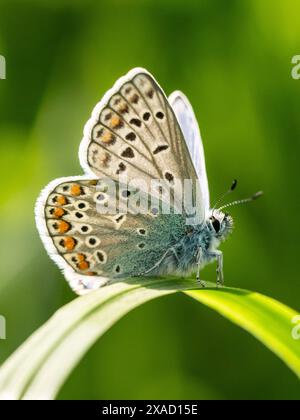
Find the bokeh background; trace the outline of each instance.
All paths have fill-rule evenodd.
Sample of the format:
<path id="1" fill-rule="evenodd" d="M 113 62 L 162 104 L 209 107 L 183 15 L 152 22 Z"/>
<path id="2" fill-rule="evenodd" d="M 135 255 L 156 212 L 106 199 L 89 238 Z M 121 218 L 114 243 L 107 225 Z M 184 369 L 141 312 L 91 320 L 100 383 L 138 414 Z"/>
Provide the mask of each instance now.
<path id="1" fill-rule="evenodd" d="M 94 106 L 116 79 L 135 66 L 143 66 L 153 73 L 168 94 L 175 89 L 181 89 L 191 100 L 200 123 L 205 149 L 212 200 L 225 190 L 234 177 L 240 182 L 234 197 L 244 197 L 259 189 L 265 190 L 265 197 L 252 204 L 231 209 L 236 225 L 233 236 L 224 244 L 226 284 L 262 292 L 300 310 L 299 261 L 297 243 L 299 232 L 299 183 L 300 82 L 291 78 L 291 57 L 300 53 L 299 1 L 295 0 L 159 0 L 105 0 L 101 1 L 81 0 L 0 0 L 0 51 L 7 59 L 7 80 L 0 80 L 0 150 L 1 208 L 0 313 L 7 317 L 7 341 L 0 341 L 0 363 L 61 306 L 74 298 L 58 269 L 47 256 L 38 236 L 34 222 L 34 204 L 41 188 L 54 178 L 81 174 L 77 153 L 83 127 Z M 59 395 L 61 399 L 131 398 L 286 399 L 299 397 L 299 383 L 295 376 L 272 354 L 253 338 L 216 314 L 185 296 L 178 295 L 151 302 L 133 311 L 109 331 L 91 350 L 72 374 Z M 206 280 L 215 280 L 215 266 L 204 269 L 203 275 Z"/>

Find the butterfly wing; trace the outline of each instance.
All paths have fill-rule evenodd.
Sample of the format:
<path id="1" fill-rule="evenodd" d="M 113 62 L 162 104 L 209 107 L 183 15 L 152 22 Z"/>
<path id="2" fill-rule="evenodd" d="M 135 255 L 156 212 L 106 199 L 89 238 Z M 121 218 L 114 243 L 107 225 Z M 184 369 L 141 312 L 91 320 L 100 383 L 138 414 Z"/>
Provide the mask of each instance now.
<path id="1" fill-rule="evenodd" d="M 143 69 L 137 67 L 118 80 L 112 89 L 108 91 L 102 100 L 95 108 L 84 130 L 84 137 L 81 143 L 79 155 L 82 166 L 87 174 L 117 179 L 121 175 L 130 179 L 140 179 L 150 184 L 152 179 L 161 179 L 172 188 L 173 179 L 190 179 L 197 183 L 198 179 L 180 128 L 175 115 L 163 91 L 150 73 Z"/>
<path id="2" fill-rule="evenodd" d="M 206 213 L 208 212 L 210 205 L 208 181 L 207 176 L 205 162 L 204 150 L 199 127 L 194 112 L 190 103 L 184 94 L 179 91 L 174 91 L 169 97 L 169 102 L 174 111 L 184 136 L 185 141 L 188 147 L 192 161 L 193 161 L 194 167 L 197 173 L 201 188 Z"/>
<path id="3" fill-rule="evenodd" d="M 146 197 L 146 206 L 137 214 L 132 214 L 128 187 L 117 183 L 117 189 L 113 191 L 105 179 L 91 179 L 86 176 L 57 179 L 49 184 L 38 199 L 36 207 L 36 220 L 40 235 L 49 254 L 64 272 L 65 276 L 73 290 L 79 294 L 83 294 L 90 290 L 95 289 L 115 280 L 144 274 L 154 266 L 165 252 L 181 237 L 185 227 L 185 221 L 182 215 L 154 215 L 152 207 L 148 205 L 152 198 Z M 107 214 L 102 213 L 107 208 Z M 125 212 L 126 207 L 129 211 Z"/>

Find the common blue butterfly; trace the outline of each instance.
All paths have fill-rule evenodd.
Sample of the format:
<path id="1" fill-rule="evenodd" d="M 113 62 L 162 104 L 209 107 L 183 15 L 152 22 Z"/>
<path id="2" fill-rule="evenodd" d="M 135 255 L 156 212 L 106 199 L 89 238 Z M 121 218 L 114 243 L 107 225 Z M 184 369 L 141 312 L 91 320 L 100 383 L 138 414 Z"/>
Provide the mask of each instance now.
<path id="1" fill-rule="evenodd" d="M 174 92 L 168 98 L 150 73 L 141 68 L 136 68 L 118 80 L 112 89 L 108 91 L 96 106 L 85 128 L 79 151 L 79 160 L 86 175 L 53 180 L 43 191 L 36 203 L 36 222 L 42 240 L 49 255 L 60 267 L 73 290 L 80 295 L 113 282 L 129 277 L 138 276 L 175 274 L 183 275 L 197 270 L 197 278 L 200 282 L 200 268 L 211 261 L 217 260 L 217 284 L 223 285 L 223 258 L 218 246 L 232 230 L 232 218 L 218 209 L 210 209 L 209 191 L 205 165 L 204 153 L 198 125 L 189 101 L 181 92 Z M 178 211 L 183 195 L 179 194 L 177 181 L 192 180 L 192 196 L 197 202 L 197 223 L 190 222 L 186 210 Z M 137 212 L 121 210 L 138 191 L 141 211 Z M 169 214 L 161 212 L 161 205 L 166 202 L 164 194 L 173 199 Z M 154 180 L 160 180 L 157 190 L 149 197 L 145 191 Z M 113 194 L 117 193 L 118 208 L 112 212 Z M 116 188 L 113 192 L 109 189 L 109 180 L 115 182 Z M 99 211 L 99 206 L 108 210 L 107 214 Z M 134 189 L 127 186 L 134 181 Z M 254 196 L 241 202 L 258 197 L 259 193 Z"/>

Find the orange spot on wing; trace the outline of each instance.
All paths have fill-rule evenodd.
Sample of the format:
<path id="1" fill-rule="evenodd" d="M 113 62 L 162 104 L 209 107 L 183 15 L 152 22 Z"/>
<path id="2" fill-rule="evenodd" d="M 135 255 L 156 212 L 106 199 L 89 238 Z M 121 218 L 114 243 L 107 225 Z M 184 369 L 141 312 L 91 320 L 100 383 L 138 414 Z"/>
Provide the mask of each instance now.
<path id="1" fill-rule="evenodd" d="M 76 242 L 74 238 L 70 237 L 66 237 L 64 241 L 64 247 L 68 250 L 73 250 L 76 244 Z"/>
<path id="2" fill-rule="evenodd" d="M 90 272 L 86 272 L 85 275 L 92 276 L 98 275 L 97 274 L 97 272 L 96 272 L 88 271 Z"/>
<path id="3" fill-rule="evenodd" d="M 58 204 L 63 206 L 63 205 L 67 204 L 67 200 L 65 196 L 61 195 L 57 197 L 56 200 L 56 201 Z"/>
<path id="4" fill-rule="evenodd" d="M 82 189 L 80 185 L 78 184 L 73 184 L 71 187 L 70 191 L 71 195 L 76 196 L 80 195 L 82 193 Z"/>
<path id="5" fill-rule="evenodd" d="M 115 128 L 122 127 L 123 123 L 121 119 L 118 115 L 114 115 L 111 119 L 110 124 L 111 128 Z"/>
<path id="6" fill-rule="evenodd" d="M 54 214 L 54 217 L 58 218 L 62 217 L 65 213 L 65 211 L 61 208 L 56 208 L 54 211 L 53 216 Z"/>
<path id="7" fill-rule="evenodd" d="M 78 263 L 77 267 L 81 270 L 85 270 L 89 268 L 89 263 L 86 261 L 80 261 L 82 262 Z"/>
<path id="8" fill-rule="evenodd" d="M 105 143 L 110 143 L 112 141 L 113 137 L 112 133 L 109 131 L 107 131 L 102 135 L 101 140 Z"/>
<path id="9" fill-rule="evenodd" d="M 77 254 L 76 259 L 77 257 L 78 262 L 81 262 L 85 260 L 86 258 L 87 257 L 83 254 L 79 254 L 81 253 Z"/>
<path id="10" fill-rule="evenodd" d="M 71 226 L 68 222 L 64 221 L 61 221 L 59 224 L 59 232 L 62 233 L 66 233 L 69 229 L 70 231 Z"/>

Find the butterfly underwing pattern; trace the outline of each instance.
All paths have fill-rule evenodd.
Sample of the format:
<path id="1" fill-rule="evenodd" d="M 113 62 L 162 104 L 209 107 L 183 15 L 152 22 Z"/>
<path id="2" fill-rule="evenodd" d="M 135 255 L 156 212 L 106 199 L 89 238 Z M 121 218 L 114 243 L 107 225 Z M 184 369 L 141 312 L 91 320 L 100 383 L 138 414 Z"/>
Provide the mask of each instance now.
<path id="1" fill-rule="evenodd" d="M 200 268 L 210 261 L 218 260 L 218 283 L 223 284 L 222 253 L 216 248 L 232 229 L 232 218 L 218 210 L 210 210 L 209 193 L 202 142 L 197 122 L 191 106 L 186 97 L 180 92 L 175 92 L 168 98 L 150 73 L 141 68 L 136 68 L 118 80 L 112 89 L 108 91 L 94 110 L 84 129 L 84 136 L 79 147 L 79 160 L 86 175 L 56 179 L 43 190 L 36 203 L 36 222 L 42 240 L 49 255 L 60 267 L 73 290 L 80 295 L 112 282 L 135 276 L 153 276 L 171 274 L 184 275 L 196 270 L 199 282 Z M 177 181 L 191 180 L 193 186 L 192 195 L 197 202 L 198 223 L 187 223 L 187 212 L 182 207 Z M 128 205 L 138 193 L 139 211 L 128 211 Z M 161 211 L 167 192 L 172 204 L 170 211 L 166 214 Z M 150 197 L 148 193 L 153 180 L 160 180 L 157 190 L 152 188 Z M 115 182 L 116 188 L 112 193 L 109 181 Z M 116 211 L 102 212 L 105 207 L 109 209 L 113 207 Z M 134 187 L 128 188 L 132 180 Z"/>

